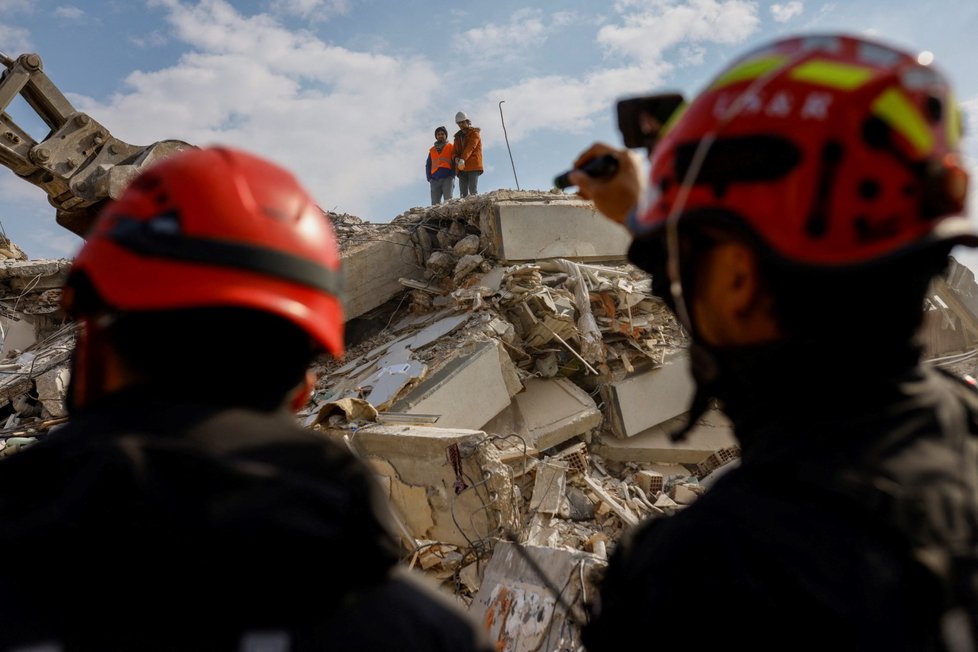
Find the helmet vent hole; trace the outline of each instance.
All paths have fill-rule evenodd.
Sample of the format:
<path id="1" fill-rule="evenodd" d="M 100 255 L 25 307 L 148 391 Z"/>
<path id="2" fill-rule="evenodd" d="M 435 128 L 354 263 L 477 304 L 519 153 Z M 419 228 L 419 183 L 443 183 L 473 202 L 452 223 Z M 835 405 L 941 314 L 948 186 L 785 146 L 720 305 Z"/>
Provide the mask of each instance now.
<path id="1" fill-rule="evenodd" d="M 862 130 L 863 139 L 871 148 L 880 149 L 888 148 L 890 144 L 890 127 L 881 119 L 874 116 L 864 121 Z"/>
<path id="2" fill-rule="evenodd" d="M 875 179 L 862 179 L 858 186 L 858 194 L 861 199 L 868 201 L 876 200 L 881 195 L 881 186 Z"/>
<path id="3" fill-rule="evenodd" d="M 928 120 L 933 124 L 939 124 L 943 115 L 943 104 L 941 100 L 934 96 L 929 96 L 924 103 L 924 109 Z"/>

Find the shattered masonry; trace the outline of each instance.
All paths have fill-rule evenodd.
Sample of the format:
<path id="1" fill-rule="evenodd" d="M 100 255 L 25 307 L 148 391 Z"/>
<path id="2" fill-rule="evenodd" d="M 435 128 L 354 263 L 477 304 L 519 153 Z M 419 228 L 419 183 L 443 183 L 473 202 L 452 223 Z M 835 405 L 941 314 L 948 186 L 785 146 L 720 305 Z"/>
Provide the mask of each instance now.
<path id="1" fill-rule="evenodd" d="M 710 410 L 682 444 L 671 443 L 669 434 L 684 423 L 692 389 L 683 332 L 661 301 L 652 296 L 650 278 L 624 261 L 629 238 L 624 230 L 597 215 L 590 204 L 562 194 L 502 190 L 408 211 L 387 224 L 371 224 L 344 213 L 330 216 L 338 235 L 346 278 L 347 357 L 317 366 L 317 391 L 299 418 L 303 424 L 345 444 L 372 467 L 391 506 L 391 523 L 403 542 L 405 562 L 441 582 L 485 625 L 500 650 L 577 650 L 584 599 L 594 594 L 596 577 L 625 527 L 684 509 L 738 459 L 740 450 L 722 413 Z M 64 401 L 76 328 L 59 310 L 60 291 L 70 260 L 30 260 L 4 237 L 0 242 L 0 456 L 12 453 L 66 420 Z M 961 373 L 975 373 L 978 331 L 978 288 L 970 271 L 955 262 L 944 280 L 936 282 L 925 309 L 924 344 L 928 357 Z M 565 588 L 558 601 L 553 586 Z"/>

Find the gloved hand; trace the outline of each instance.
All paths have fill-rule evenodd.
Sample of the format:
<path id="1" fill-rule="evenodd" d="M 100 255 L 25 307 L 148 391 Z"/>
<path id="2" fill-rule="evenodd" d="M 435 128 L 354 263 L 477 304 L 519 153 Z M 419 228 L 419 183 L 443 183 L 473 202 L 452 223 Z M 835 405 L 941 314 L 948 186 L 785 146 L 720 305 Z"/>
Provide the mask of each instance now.
<path id="1" fill-rule="evenodd" d="M 456 160 L 456 166 L 457 170 L 464 170 L 465 164 L 464 159 L 458 158 Z"/>

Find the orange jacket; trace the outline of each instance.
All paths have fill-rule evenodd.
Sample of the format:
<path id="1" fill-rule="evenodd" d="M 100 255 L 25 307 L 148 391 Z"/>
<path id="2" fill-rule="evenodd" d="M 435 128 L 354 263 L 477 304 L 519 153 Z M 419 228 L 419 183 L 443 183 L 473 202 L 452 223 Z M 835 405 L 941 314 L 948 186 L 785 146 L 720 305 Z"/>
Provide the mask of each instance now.
<path id="1" fill-rule="evenodd" d="M 462 172 L 483 171 L 483 165 L 482 146 L 480 133 L 480 129 L 475 127 L 471 127 L 458 131 L 454 136 L 454 143 L 455 156 L 464 160 L 464 168 L 458 171 Z"/>

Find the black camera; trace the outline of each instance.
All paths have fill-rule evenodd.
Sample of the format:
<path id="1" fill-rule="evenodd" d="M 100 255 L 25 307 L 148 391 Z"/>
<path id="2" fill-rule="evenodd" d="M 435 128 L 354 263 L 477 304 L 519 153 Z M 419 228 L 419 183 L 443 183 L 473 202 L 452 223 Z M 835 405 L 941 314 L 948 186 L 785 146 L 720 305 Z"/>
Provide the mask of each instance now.
<path id="1" fill-rule="evenodd" d="M 664 125 L 684 101 L 683 95 L 671 93 L 628 98 L 620 100 L 617 104 L 618 127 L 623 137 L 623 142 L 626 148 L 638 148 L 643 147 L 650 150 L 655 144 Z"/>
<path id="2" fill-rule="evenodd" d="M 673 114 L 685 102 L 681 94 L 669 93 L 621 99 L 617 104 L 618 128 L 622 135 L 625 148 L 644 148 L 651 150 L 660 135 L 662 128 Z M 612 155 L 605 155 L 589 161 L 579 169 L 593 177 L 612 177 L 617 172 L 618 162 Z M 568 177 L 571 171 L 567 171 L 557 176 L 554 181 L 556 187 L 563 189 L 571 186 Z"/>

